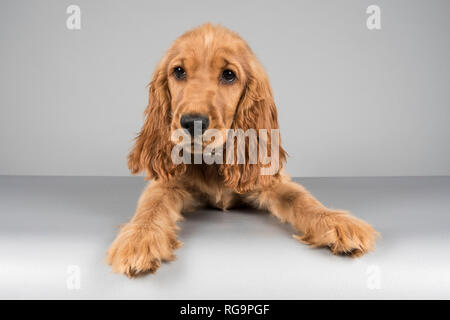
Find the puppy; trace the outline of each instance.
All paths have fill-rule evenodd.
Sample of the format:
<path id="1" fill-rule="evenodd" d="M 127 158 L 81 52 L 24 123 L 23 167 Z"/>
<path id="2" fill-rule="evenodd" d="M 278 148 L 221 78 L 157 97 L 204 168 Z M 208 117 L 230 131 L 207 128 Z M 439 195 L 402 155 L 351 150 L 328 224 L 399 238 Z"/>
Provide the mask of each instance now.
<path id="1" fill-rule="evenodd" d="M 326 208 L 303 187 L 291 181 L 282 169 L 286 156 L 278 135 L 277 111 L 267 75 L 246 42 L 235 33 L 221 26 L 206 24 L 185 33 L 175 41 L 157 66 L 149 87 L 149 101 L 143 126 L 128 157 L 128 165 L 133 174 L 144 171 L 147 179 L 153 179 L 140 197 L 134 217 L 123 226 L 107 253 L 107 260 L 114 271 L 131 277 L 144 273 L 155 272 L 163 261 L 174 260 L 174 250 L 183 244 L 176 237 L 177 225 L 183 213 L 190 212 L 201 206 L 213 206 L 224 210 L 243 204 L 268 211 L 281 221 L 290 223 L 300 234 L 294 236 L 297 240 L 315 247 L 328 247 L 332 253 L 358 257 L 373 249 L 377 233 L 370 225 L 345 211 Z M 230 160 L 210 163 L 191 161 L 196 154 L 195 147 L 201 153 L 212 144 L 216 148 L 225 146 L 225 140 L 228 147 L 222 152 L 208 152 L 208 156 Z M 252 150 L 249 142 L 239 149 L 237 144 L 229 148 L 228 141 L 237 141 L 237 134 L 229 136 L 229 132 L 245 132 L 243 141 L 257 142 L 257 148 Z M 186 161 L 174 161 L 180 153 L 172 151 L 180 144 Z M 203 139 L 209 130 L 215 130 L 215 139 Z M 180 137 L 188 140 L 179 144 Z"/>

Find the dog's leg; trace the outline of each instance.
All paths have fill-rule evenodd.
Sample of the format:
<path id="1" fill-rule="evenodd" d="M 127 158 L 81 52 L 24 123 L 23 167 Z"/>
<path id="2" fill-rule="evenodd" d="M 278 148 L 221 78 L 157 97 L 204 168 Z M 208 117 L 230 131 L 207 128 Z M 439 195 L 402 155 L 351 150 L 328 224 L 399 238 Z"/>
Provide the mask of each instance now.
<path id="1" fill-rule="evenodd" d="M 291 181 L 286 181 L 275 185 L 269 188 L 248 194 L 248 200 L 258 207 L 269 211 L 283 222 L 287 221 L 297 230 L 301 232 L 301 236 L 294 235 L 294 237 L 304 243 L 310 244 L 315 247 L 329 247 L 334 254 L 343 254 L 353 256 L 360 256 L 369 251 L 373 250 L 377 232 L 367 223 L 351 215 L 345 211 L 328 209 L 317 200 L 303 187 Z"/>
<path id="2" fill-rule="evenodd" d="M 114 272 L 122 273 L 130 277 L 143 273 L 151 272 L 155 272 L 160 265 L 162 261 L 169 261 L 175 258 L 173 251 L 183 244 L 176 239 L 176 222 L 182 218 L 181 213 L 188 206 L 194 203 L 191 195 L 185 190 L 177 186 L 158 182 L 154 182 L 148 186 L 139 199 L 136 212 L 131 221 L 122 227 L 117 237 L 110 247 L 107 253 L 107 262 L 111 265 Z"/>

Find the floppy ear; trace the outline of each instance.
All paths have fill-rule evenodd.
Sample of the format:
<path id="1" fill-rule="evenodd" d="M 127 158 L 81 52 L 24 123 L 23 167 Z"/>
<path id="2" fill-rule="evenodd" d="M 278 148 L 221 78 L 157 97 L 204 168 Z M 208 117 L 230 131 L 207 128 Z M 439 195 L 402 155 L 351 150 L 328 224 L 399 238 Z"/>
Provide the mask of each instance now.
<path id="1" fill-rule="evenodd" d="M 269 157 L 277 157 L 277 159 L 272 159 L 272 161 L 278 160 L 278 170 L 270 175 L 265 175 L 261 174 L 261 169 L 270 165 L 265 164 L 261 162 L 260 153 L 258 156 L 258 162 L 255 164 L 249 164 L 249 140 L 246 144 L 245 157 L 245 164 L 226 164 L 222 165 L 221 170 L 227 185 L 236 191 L 240 193 L 248 191 L 257 186 L 262 186 L 270 184 L 274 179 L 279 178 L 279 174 L 287 155 L 281 145 L 281 139 L 277 136 L 279 140 L 275 142 L 278 147 L 278 154 L 270 154 L 271 146 L 271 129 L 279 129 L 277 116 L 277 112 L 268 78 L 261 65 L 254 59 L 249 66 L 247 84 L 237 109 L 232 127 L 233 130 L 241 129 L 245 131 L 249 129 L 255 129 L 258 137 L 258 149 L 264 144 L 267 148 Z M 259 129 L 267 129 L 267 137 L 261 136 Z"/>
<path id="2" fill-rule="evenodd" d="M 170 94 L 168 89 L 167 76 L 166 59 L 163 59 L 159 64 L 153 75 L 152 81 L 149 86 L 149 102 L 144 114 L 145 118 L 144 123 L 140 132 L 135 139 L 134 145 L 128 156 L 128 167 L 133 174 L 145 171 L 147 179 L 167 179 L 179 171 L 184 169 L 184 164 L 176 165 L 172 162 L 171 156 L 171 152 L 173 144 L 170 138 L 171 112 L 170 109 Z"/>

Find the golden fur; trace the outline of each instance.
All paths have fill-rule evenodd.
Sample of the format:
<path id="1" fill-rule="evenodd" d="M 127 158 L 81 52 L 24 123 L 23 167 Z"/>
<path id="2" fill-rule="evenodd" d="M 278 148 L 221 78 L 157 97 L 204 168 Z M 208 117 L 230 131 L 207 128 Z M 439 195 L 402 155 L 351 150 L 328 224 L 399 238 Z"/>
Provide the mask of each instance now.
<path id="1" fill-rule="evenodd" d="M 347 212 L 326 208 L 301 186 L 293 182 L 281 169 L 275 175 L 260 175 L 261 164 L 174 164 L 171 159 L 172 144 L 170 137 L 172 131 L 178 129 L 181 115 L 187 113 L 199 113 L 209 115 L 210 127 L 223 131 L 227 129 L 278 129 L 277 113 L 267 75 L 249 47 L 238 35 L 223 27 L 206 24 L 185 33 L 176 40 L 156 68 L 149 89 L 149 103 L 145 113 L 145 121 L 129 156 L 129 167 L 132 173 L 145 172 L 147 178 L 153 180 L 140 197 L 135 215 L 130 222 L 123 226 L 107 253 L 107 260 L 115 271 L 130 276 L 156 271 L 162 261 L 174 260 L 174 250 L 182 244 L 176 237 L 177 223 L 185 212 L 192 211 L 201 206 L 210 205 L 224 210 L 240 204 L 246 204 L 262 210 L 267 210 L 284 222 L 288 222 L 303 235 L 293 237 L 315 247 L 329 247 L 333 253 L 359 256 L 373 249 L 376 235 L 375 230 L 365 222 L 354 217 Z M 237 79 L 233 84 L 221 85 L 218 80 L 220 74 L 225 68 L 230 69 L 236 74 Z M 186 70 L 187 78 L 183 81 L 176 80 L 172 73 L 176 66 L 181 66 Z M 285 151 L 279 146 L 279 162 L 281 167 L 285 160 Z"/>

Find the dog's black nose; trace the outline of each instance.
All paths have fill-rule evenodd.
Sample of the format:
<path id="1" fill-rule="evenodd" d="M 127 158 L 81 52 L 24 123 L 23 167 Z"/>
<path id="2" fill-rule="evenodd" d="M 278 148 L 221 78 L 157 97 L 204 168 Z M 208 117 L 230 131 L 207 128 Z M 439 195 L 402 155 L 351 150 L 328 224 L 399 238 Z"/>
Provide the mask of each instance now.
<path id="1" fill-rule="evenodd" d="M 209 125 L 209 119 L 207 116 L 199 114 L 183 114 L 180 120 L 180 123 L 181 127 L 189 131 L 190 135 L 192 136 L 200 134 L 202 134 L 205 132 Z"/>

